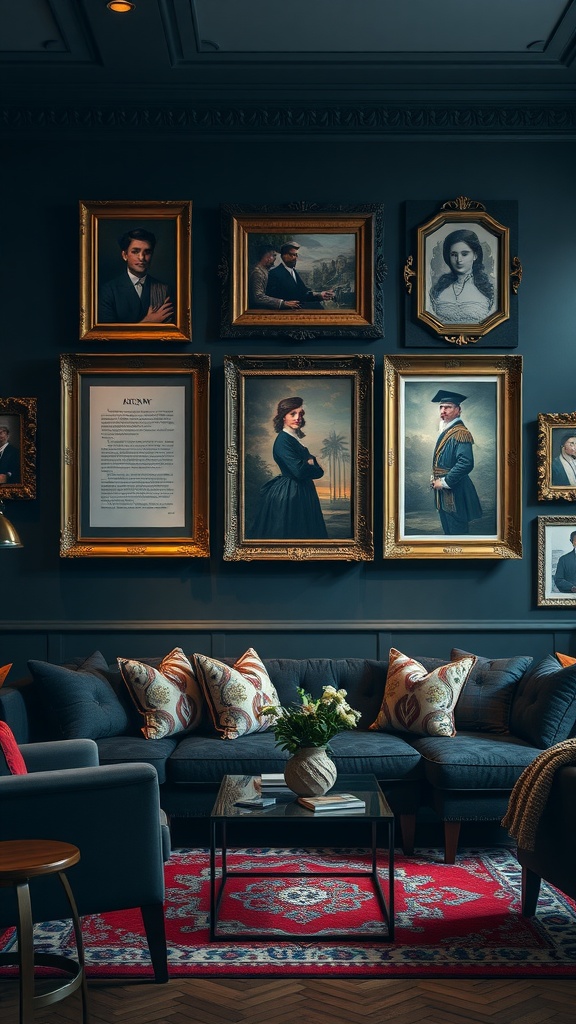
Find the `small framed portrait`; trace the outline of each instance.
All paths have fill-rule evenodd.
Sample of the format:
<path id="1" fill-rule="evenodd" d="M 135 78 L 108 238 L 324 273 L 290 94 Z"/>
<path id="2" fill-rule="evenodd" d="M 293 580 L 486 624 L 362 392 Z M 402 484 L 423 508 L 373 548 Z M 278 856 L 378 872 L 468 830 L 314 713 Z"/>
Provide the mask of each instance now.
<path id="1" fill-rule="evenodd" d="M 382 259 L 383 233 L 383 206 L 365 204 L 360 207 L 294 204 L 278 207 L 243 207 L 225 204 L 222 208 L 222 228 L 223 248 L 221 268 L 222 292 L 221 337 L 244 338 L 284 337 L 299 340 L 327 336 L 335 338 L 378 338 L 383 336 L 383 284 L 385 269 Z"/>
<path id="2" fill-rule="evenodd" d="M 209 556 L 208 453 L 208 429 L 209 355 L 199 354 L 170 355 L 61 355 L 62 443 L 61 557 L 205 557 Z"/>
<path id="3" fill-rule="evenodd" d="M 436 355 L 418 355 L 411 357 L 385 356 L 385 526 L 384 553 L 387 558 L 521 558 L 521 356 L 490 356 L 468 353 L 463 359 L 449 359 Z"/>
<path id="4" fill-rule="evenodd" d="M 506 226 L 498 220 L 495 211 L 489 213 L 483 203 L 461 196 L 443 203 L 438 211 L 416 226 L 416 219 L 430 212 L 429 204 L 407 203 L 407 220 L 412 221 L 408 230 L 411 253 L 404 268 L 404 278 L 407 296 L 407 344 L 421 346 L 426 338 L 429 344 L 450 344 L 461 346 L 479 343 L 510 347 L 517 345 L 517 315 L 511 297 L 517 293 L 522 274 L 520 262 L 516 255 L 511 261 L 511 221 L 514 226 L 512 244 L 516 244 L 516 203 L 491 204 L 509 219 Z"/>
<path id="5" fill-rule="evenodd" d="M 339 357 L 307 356 L 286 358 L 278 356 L 234 356 L 225 359 L 226 401 L 226 429 L 225 560 L 373 560 L 372 504 L 372 411 L 374 360 L 371 355 L 348 355 Z"/>
<path id="6" fill-rule="evenodd" d="M 537 520 L 538 530 L 538 606 L 545 607 L 559 606 L 576 607 L 576 516 L 539 516 Z"/>
<path id="7" fill-rule="evenodd" d="M 190 201 L 136 202 L 103 201 L 80 203 L 80 340 L 191 341 L 191 227 L 192 205 Z"/>
<path id="8" fill-rule="evenodd" d="M 576 413 L 538 414 L 537 466 L 538 500 L 551 500 L 562 499 L 570 501 L 576 501 Z"/>
<path id="9" fill-rule="evenodd" d="M 36 450 L 37 404 L 36 398 L 11 397 L 13 398 L 0 398 L 0 501 L 7 499 L 32 499 L 36 497 Z"/>

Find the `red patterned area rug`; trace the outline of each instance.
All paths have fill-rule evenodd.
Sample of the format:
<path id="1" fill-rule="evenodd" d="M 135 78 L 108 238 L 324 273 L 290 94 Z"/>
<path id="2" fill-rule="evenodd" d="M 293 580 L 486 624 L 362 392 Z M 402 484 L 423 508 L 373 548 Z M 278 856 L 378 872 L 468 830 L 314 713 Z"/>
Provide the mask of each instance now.
<path id="1" fill-rule="evenodd" d="M 253 873 L 247 877 L 228 881 L 221 909 L 219 928 L 224 935 L 250 928 L 270 936 L 260 941 L 208 941 L 209 863 L 207 850 L 182 850 L 174 853 L 166 868 L 166 911 L 170 976 L 245 976 L 292 977 L 296 976 L 433 977 L 576 977 L 576 905 L 544 882 L 535 919 L 523 919 L 520 911 L 521 873 L 513 853 L 505 848 L 466 851 L 453 866 L 443 864 L 440 850 L 426 849 L 411 857 L 396 856 L 396 936 L 393 944 L 377 940 L 383 924 L 369 878 L 336 878 L 341 871 L 367 869 L 365 854 L 358 850 L 272 850 L 260 848 L 236 851 L 229 858 L 229 868 Z M 88 977 L 97 978 L 152 978 L 150 961 L 138 911 L 83 918 Z M 36 928 L 37 949 L 74 955 L 73 935 L 66 923 L 54 923 Z M 321 871 L 324 877 L 280 877 L 287 871 Z M 331 936 L 349 930 L 363 937 L 341 942 L 331 941 Z M 8 949 L 15 936 L 9 932 L 0 937 L 0 950 Z M 278 931 L 290 931 L 297 941 L 278 941 Z M 254 873 L 273 869 L 277 873 L 258 878 Z M 384 866 L 381 885 L 386 894 L 387 872 Z"/>

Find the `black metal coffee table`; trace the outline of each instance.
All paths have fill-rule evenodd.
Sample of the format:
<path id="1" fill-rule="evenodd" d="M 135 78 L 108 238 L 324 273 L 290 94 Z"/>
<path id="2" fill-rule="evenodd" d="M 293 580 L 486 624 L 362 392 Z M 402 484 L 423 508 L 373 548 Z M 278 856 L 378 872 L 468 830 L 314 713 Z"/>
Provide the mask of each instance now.
<path id="1" fill-rule="evenodd" d="M 385 927 L 379 932 L 330 934 L 329 941 L 394 941 L 394 817 L 374 775 L 341 775 L 330 793 L 352 793 L 365 801 L 365 809 L 360 811 L 344 810 L 317 813 L 309 810 L 299 804 L 295 795 L 276 795 L 276 803 L 266 808 L 248 810 L 235 805 L 238 800 L 260 795 L 260 780 L 251 776 L 227 775 L 223 780 L 211 815 L 210 838 L 210 940 L 241 941 L 251 940 L 302 941 L 302 935 L 287 932 L 259 933 L 249 930 L 232 933 L 218 932 L 218 917 L 227 880 L 234 877 L 270 877 L 274 872 L 231 871 L 226 860 L 228 854 L 227 827 L 241 819 L 247 835 L 253 826 L 261 837 L 265 832 L 267 823 L 289 822 L 293 828 L 294 846 L 319 847 L 323 846 L 324 822 L 342 821 L 342 831 L 351 838 L 347 845 L 365 846 L 370 853 L 370 864 L 366 871 L 329 872 L 333 878 L 370 877 Z M 385 899 L 378 873 L 378 825 L 382 823 L 387 826 L 388 892 Z M 281 877 L 328 877 L 321 872 L 282 872 Z M 356 842 L 356 838 L 368 832 L 370 843 Z M 217 873 L 217 853 L 219 849 L 221 865 L 219 877 Z M 314 843 L 307 841 L 311 831 L 314 836 Z M 306 833 L 307 842 L 297 840 L 303 838 Z M 313 934 L 306 937 L 314 939 Z"/>

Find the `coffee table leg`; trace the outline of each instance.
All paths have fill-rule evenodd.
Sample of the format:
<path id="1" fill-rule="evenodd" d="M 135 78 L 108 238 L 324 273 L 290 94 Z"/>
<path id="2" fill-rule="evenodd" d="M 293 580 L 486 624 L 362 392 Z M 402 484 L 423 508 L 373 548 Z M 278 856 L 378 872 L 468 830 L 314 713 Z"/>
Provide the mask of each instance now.
<path id="1" fill-rule="evenodd" d="M 395 879 L 394 864 L 395 842 L 395 834 L 394 817 L 388 821 L 388 852 L 389 862 L 388 877 L 389 887 L 388 897 L 389 919 L 389 933 L 390 941 L 394 941 L 394 925 L 395 903 Z"/>
<path id="2" fill-rule="evenodd" d="M 214 818 L 211 822 L 210 833 L 210 904 L 209 927 L 209 933 L 210 941 L 214 941 L 215 935 L 216 897 L 215 892 L 216 883 L 215 872 L 216 867 L 215 863 L 216 859 L 215 853 L 216 847 L 216 824 Z"/>

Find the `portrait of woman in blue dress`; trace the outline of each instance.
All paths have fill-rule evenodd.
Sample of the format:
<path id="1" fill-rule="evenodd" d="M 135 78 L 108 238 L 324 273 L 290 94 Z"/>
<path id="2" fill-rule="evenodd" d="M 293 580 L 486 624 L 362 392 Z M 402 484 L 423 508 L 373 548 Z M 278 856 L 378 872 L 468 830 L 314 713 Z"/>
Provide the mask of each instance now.
<path id="1" fill-rule="evenodd" d="M 267 481 L 261 488 L 259 507 L 249 532 L 252 538 L 282 540 L 327 539 L 327 531 L 314 480 L 324 477 L 324 471 L 302 441 L 305 435 L 302 429 L 305 423 L 302 397 L 290 397 L 279 401 L 273 421 L 273 427 L 277 435 L 273 447 L 273 457 L 280 470 L 280 474 Z"/>

